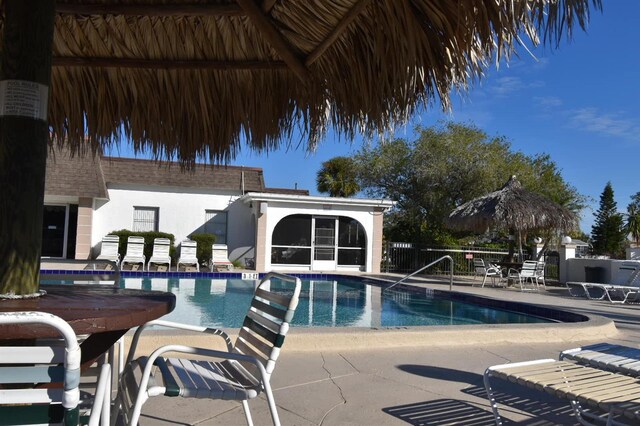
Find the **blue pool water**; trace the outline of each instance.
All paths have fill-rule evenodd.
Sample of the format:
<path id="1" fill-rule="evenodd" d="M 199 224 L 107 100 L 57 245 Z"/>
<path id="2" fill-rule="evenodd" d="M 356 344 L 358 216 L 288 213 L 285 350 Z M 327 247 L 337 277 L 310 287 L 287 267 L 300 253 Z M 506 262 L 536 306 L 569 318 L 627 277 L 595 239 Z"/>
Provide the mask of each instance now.
<path id="1" fill-rule="evenodd" d="M 418 294 L 394 289 L 384 293 L 380 287 L 347 278 L 339 280 L 304 280 L 299 304 L 292 325 L 306 327 L 386 327 L 479 324 L 532 323 L 551 322 L 544 318 L 456 301 L 425 293 Z M 248 309 L 257 281 L 232 279 L 138 278 L 123 278 L 124 286 L 128 288 L 169 291 L 176 295 L 176 309 L 163 319 L 204 326 L 239 328 Z M 288 292 L 291 285 L 272 281 L 271 291 Z"/>

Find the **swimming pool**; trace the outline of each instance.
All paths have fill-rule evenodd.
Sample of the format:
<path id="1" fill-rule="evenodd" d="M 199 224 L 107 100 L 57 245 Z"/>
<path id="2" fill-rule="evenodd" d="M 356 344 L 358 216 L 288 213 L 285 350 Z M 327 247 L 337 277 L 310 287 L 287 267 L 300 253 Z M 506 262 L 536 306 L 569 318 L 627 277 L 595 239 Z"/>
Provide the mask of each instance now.
<path id="1" fill-rule="evenodd" d="M 380 287 L 358 279 L 342 277 L 336 279 L 304 279 L 299 303 L 292 324 L 299 327 L 361 327 L 366 328 L 479 324 L 547 323 L 555 321 L 540 316 L 524 314 L 510 310 L 480 305 L 448 297 L 442 292 L 421 290 L 417 292 L 397 287 L 385 293 Z M 127 288 L 168 291 L 176 295 L 176 309 L 163 319 L 202 326 L 240 328 L 258 281 L 231 278 L 221 279 L 199 278 L 123 278 L 123 285 Z M 288 285 L 272 280 L 271 291 L 288 292 Z"/>

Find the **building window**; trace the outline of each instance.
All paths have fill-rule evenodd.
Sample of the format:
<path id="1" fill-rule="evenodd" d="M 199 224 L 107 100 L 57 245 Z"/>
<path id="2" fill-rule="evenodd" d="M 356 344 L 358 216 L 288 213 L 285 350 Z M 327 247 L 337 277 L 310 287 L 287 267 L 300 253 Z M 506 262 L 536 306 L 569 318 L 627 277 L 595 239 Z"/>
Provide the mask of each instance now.
<path id="1" fill-rule="evenodd" d="M 348 217 L 340 216 L 339 221 L 338 248 L 338 265 L 357 265 L 364 266 L 366 258 L 366 235 L 364 227 L 356 220 Z"/>
<path id="2" fill-rule="evenodd" d="M 366 262 L 366 233 L 364 228 L 357 220 L 347 217 L 339 216 L 337 221 L 338 225 L 337 239 L 335 229 L 336 218 L 315 216 L 315 241 L 312 241 L 312 225 L 314 217 L 310 215 L 298 214 L 285 217 L 275 226 L 272 236 L 271 264 L 282 264 L 311 265 L 312 257 L 318 261 L 322 260 L 331 261 L 335 260 L 336 247 L 337 245 L 337 264 L 344 266 L 364 266 Z"/>
<path id="3" fill-rule="evenodd" d="M 309 265 L 311 262 L 311 216 L 307 215 L 292 215 L 284 218 L 276 225 L 272 235 L 272 245 L 271 262 L 274 264 L 286 264 Z"/>
<path id="4" fill-rule="evenodd" d="M 133 224 L 133 232 L 158 232 L 158 226 L 159 208 L 155 207 L 134 207 Z"/>
<path id="5" fill-rule="evenodd" d="M 227 212 L 223 211 L 213 210 L 205 210 L 205 221 L 204 232 L 207 233 L 214 234 L 216 237 L 215 244 L 227 244 Z"/>

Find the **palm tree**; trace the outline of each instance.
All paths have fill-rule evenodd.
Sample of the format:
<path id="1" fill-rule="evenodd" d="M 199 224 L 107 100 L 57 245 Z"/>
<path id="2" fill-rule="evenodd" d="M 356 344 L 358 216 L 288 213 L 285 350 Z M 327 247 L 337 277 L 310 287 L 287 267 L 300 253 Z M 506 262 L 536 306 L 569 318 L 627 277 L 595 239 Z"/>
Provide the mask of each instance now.
<path id="1" fill-rule="evenodd" d="M 332 197 L 352 197 L 360 191 L 360 187 L 358 183 L 355 169 L 355 165 L 351 158 L 345 157 L 335 157 L 322 163 L 322 168 L 318 171 L 316 180 L 318 192 L 327 193 Z"/>
<path id="2" fill-rule="evenodd" d="M 636 246 L 640 246 L 640 210 L 637 205 L 633 204 L 628 205 L 627 212 L 626 222 L 624 228 L 625 232 L 631 235 L 636 245 Z"/>

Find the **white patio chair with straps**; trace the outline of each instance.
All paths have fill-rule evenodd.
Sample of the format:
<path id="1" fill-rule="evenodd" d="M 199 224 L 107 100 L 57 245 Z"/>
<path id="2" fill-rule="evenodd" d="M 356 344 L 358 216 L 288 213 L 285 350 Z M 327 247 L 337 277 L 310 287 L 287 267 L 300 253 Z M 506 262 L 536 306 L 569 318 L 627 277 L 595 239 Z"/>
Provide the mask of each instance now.
<path id="1" fill-rule="evenodd" d="M 222 330 L 161 321 L 153 321 L 139 328 L 134 335 L 126 366 L 120 380 L 116 408 L 121 416 L 118 420 L 129 425 L 137 425 L 143 404 L 151 397 L 159 396 L 235 400 L 242 402 L 247 424 L 253 424 L 247 400 L 255 398 L 264 390 L 274 425 L 280 424 L 275 401 L 271 390 L 270 379 L 298 302 L 301 285 L 301 279 L 277 273 L 269 273 L 261 281 L 256 290 L 249 310 L 234 345 L 226 333 Z M 178 345 L 169 345 L 158 348 L 149 355 L 133 360 L 139 338 L 144 329 L 152 325 L 200 332 L 221 336 L 225 341 L 228 352 Z M 169 352 L 178 353 L 181 357 L 165 358 L 164 354 Z M 283 282 L 282 291 L 275 292 L 274 288 L 281 288 L 275 279 Z M 189 359 L 187 355 L 198 355 L 198 360 Z"/>
<path id="2" fill-rule="evenodd" d="M 93 397 L 88 420 L 80 413 L 80 371 L 81 351 L 74 331 L 63 319 L 48 313 L 26 311 L 0 313 L 0 324 L 42 326 L 54 328 L 63 340 L 63 346 L 57 339 L 49 339 L 50 344 L 37 345 L 45 341 L 36 340 L 36 345 L 24 345 L 0 346 L 0 424 L 64 424 L 65 426 L 83 424 L 96 425 L 101 424 L 108 425 L 110 421 L 111 370 L 109 364 L 103 364 Z M 59 388 L 33 387 L 33 384 L 58 383 L 63 385 Z"/>

